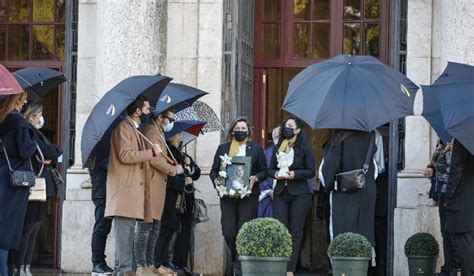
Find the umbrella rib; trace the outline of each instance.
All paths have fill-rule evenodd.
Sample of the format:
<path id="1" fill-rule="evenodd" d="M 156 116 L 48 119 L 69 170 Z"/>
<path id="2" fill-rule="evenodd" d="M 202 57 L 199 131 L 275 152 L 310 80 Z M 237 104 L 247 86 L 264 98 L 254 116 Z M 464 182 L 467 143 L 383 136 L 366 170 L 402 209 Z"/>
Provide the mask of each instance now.
<path id="1" fill-rule="evenodd" d="M 387 113 L 390 118 L 390 113 L 387 108 L 383 99 L 378 92 L 378 89 L 376 87 L 365 74 L 361 74 L 367 81 L 373 89 L 374 89 L 375 93 L 379 99 L 382 104 L 383 110 L 384 108 L 386 115 Z M 360 68 L 360 70 L 366 71 L 364 70 Z"/>

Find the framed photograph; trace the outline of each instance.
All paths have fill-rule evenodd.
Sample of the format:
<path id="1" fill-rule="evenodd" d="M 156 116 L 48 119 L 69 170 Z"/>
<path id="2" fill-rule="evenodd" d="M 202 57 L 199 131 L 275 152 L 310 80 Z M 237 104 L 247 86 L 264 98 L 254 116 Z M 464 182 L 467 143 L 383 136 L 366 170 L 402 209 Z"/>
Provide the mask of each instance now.
<path id="1" fill-rule="evenodd" d="M 229 157 L 226 153 L 224 156 L 220 156 L 221 160 L 221 167 L 217 179 L 219 182 L 217 189 L 220 197 L 229 197 L 242 198 L 249 195 L 252 192 L 247 188 L 249 187 L 251 168 L 251 157 L 247 157 L 237 156 Z"/>

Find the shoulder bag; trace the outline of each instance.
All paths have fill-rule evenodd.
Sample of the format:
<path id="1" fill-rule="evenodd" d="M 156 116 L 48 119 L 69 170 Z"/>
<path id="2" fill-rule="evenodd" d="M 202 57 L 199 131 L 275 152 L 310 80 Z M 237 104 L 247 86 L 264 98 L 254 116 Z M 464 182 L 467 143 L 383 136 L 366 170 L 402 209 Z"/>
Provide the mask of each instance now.
<path id="1" fill-rule="evenodd" d="M 369 167 L 369 163 L 371 158 L 375 137 L 374 133 L 372 133 L 370 142 L 368 150 L 362 169 L 358 169 L 340 173 L 336 174 L 336 180 L 335 191 L 351 194 L 357 192 L 365 187 L 365 176 L 368 171 Z"/>
<path id="2" fill-rule="evenodd" d="M 41 161 L 41 167 L 39 172 L 37 176 L 35 176 L 35 186 L 31 187 L 30 190 L 29 201 L 44 202 L 47 200 L 46 186 L 46 182 L 45 178 L 41 177 L 43 169 L 44 169 L 44 157 L 42 152 L 38 145 L 37 144 L 37 149 L 39 154 L 41 158 L 40 163 Z"/>
<path id="3" fill-rule="evenodd" d="M 0 138 L 0 142 L 2 143 L 3 151 L 6 159 L 10 174 L 10 186 L 13 188 L 29 188 L 34 186 L 35 184 L 35 178 L 33 168 L 30 159 L 30 166 L 31 170 L 13 170 L 9 159 L 8 154 L 4 145 L 2 138 Z"/>

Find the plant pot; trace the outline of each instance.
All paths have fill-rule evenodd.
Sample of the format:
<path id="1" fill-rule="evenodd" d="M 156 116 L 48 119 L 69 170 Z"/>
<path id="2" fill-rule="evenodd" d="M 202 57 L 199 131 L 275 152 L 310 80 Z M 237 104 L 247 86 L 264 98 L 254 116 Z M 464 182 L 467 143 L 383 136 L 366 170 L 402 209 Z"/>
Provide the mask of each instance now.
<path id="1" fill-rule="evenodd" d="M 421 275 L 429 276 L 434 275 L 436 269 L 437 257 L 438 256 L 407 256 L 408 260 L 409 274 L 410 276 Z"/>
<path id="2" fill-rule="evenodd" d="M 287 262 L 289 261 L 289 257 L 263 257 L 243 256 L 239 256 L 239 260 L 241 261 L 242 275 L 247 276 L 275 275 L 282 276 L 286 276 L 287 266 Z"/>
<path id="3" fill-rule="evenodd" d="M 332 266 L 333 276 L 365 276 L 367 275 L 370 258 L 364 257 L 331 257 L 331 262 Z"/>

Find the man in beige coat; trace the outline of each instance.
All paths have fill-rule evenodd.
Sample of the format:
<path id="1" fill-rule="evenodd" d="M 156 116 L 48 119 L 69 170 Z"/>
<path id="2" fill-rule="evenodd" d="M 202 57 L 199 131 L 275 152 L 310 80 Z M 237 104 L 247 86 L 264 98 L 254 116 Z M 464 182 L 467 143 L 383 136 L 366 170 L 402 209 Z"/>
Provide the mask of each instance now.
<path id="1" fill-rule="evenodd" d="M 140 123 L 140 116 L 143 114 L 149 114 L 150 106 L 148 101 L 144 96 L 140 96 L 127 107 L 127 116 L 113 131 L 110 143 L 110 147 L 109 164 L 107 178 L 106 206 L 105 217 L 113 217 L 116 239 L 116 247 L 114 275 L 120 275 L 133 274 L 132 265 L 132 254 L 136 220 L 140 220 L 151 221 L 151 214 L 149 198 L 147 194 L 147 189 L 149 192 L 149 179 L 146 177 L 149 170 L 149 161 L 160 154 L 163 150 L 156 144 L 149 149 L 146 148 L 144 139 L 140 135 L 137 129 Z"/>
<path id="2" fill-rule="evenodd" d="M 151 273 L 153 269 L 154 248 L 159 234 L 161 216 L 163 211 L 166 193 L 166 184 L 168 175 L 172 176 L 183 173 L 183 169 L 181 165 L 172 164 L 166 159 L 165 154 L 166 150 L 162 153 L 150 160 L 150 171 L 149 175 L 150 189 L 149 198 L 151 214 L 153 222 L 138 222 L 135 240 L 135 254 L 137 266 L 137 275 L 142 274 Z M 168 110 L 155 117 L 144 129 L 144 136 L 154 144 L 158 144 L 162 149 L 166 149 L 164 132 L 164 128 L 171 130 L 173 126 L 174 114 L 173 110 Z M 162 267 L 154 271 L 163 274 L 168 274 L 171 272 Z M 147 143 L 147 148 L 152 148 L 151 144 Z"/>

